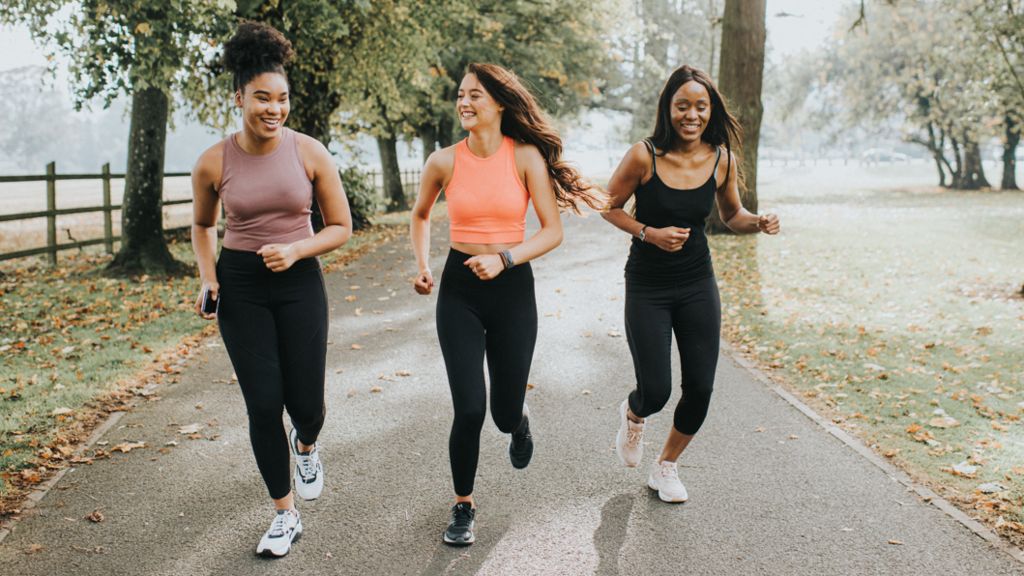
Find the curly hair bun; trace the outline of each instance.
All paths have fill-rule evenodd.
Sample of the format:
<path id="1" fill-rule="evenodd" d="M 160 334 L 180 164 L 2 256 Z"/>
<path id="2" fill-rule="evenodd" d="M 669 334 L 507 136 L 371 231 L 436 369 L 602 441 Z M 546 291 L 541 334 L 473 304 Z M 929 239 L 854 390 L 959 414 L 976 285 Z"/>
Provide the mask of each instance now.
<path id="1" fill-rule="evenodd" d="M 292 44 L 280 31 L 266 24 L 250 21 L 242 21 L 235 34 L 224 46 L 223 62 L 226 69 L 235 75 L 235 89 L 243 88 L 252 78 L 266 72 L 278 72 L 284 74 L 284 66 L 288 64 L 294 55 Z"/>

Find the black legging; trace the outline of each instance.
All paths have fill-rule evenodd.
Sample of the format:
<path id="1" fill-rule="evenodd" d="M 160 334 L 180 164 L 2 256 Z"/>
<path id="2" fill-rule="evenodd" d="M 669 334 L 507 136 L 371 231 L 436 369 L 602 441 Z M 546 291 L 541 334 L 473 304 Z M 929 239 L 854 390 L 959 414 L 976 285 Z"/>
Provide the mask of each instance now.
<path id="1" fill-rule="evenodd" d="M 282 420 L 282 411 L 286 408 L 300 441 L 307 445 L 315 443 L 325 417 L 324 388 L 328 317 L 327 298 L 319 263 L 314 257 L 297 261 L 286 271 L 275 273 L 268 269 L 259 254 L 226 249 L 221 251 L 217 266 L 221 302 L 217 315 L 221 333 L 241 388 L 248 412 L 250 439 L 257 464 L 271 497 L 277 499 L 286 496 L 291 490 L 288 441 Z"/>
<path id="2" fill-rule="evenodd" d="M 472 495 L 478 459 L 480 435 L 487 409 L 483 362 L 486 354 L 490 382 L 492 419 L 503 433 L 512 433 L 521 423 L 527 382 L 537 335 L 537 316 L 532 269 L 528 262 L 503 272 L 492 280 L 481 280 L 463 263 L 472 256 L 452 249 L 449 253 L 440 283 L 436 314 L 436 327 L 447 371 L 454 407 L 454 417 L 449 440 L 449 451 L 455 491 L 458 496 Z"/>
<path id="3" fill-rule="evenodd" d="M 660 411 L 670 398 L 672 385 L 671 364 L 671 344 L 673 331 L 676 337 L 682 372 L 682 397 L 675 410 L 673 421 L 675 429 L 690 436 L 698 431 L 706 416 L 712 392 L 718 357 L 721 319 L 719 294 L 716 279 L 712 277 L 670 286 L 654 286 L 626 280 L 625 320 L 626 332 L 635 367 L 637 387 L 629 396 L 629 407 L 637 417 L 645 417 Z"/>

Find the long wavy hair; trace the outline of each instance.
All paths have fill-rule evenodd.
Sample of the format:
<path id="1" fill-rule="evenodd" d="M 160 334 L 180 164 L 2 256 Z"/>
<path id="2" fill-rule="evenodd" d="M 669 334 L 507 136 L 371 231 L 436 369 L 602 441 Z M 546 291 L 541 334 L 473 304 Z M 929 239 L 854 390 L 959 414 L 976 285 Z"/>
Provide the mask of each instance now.
<path id="1" fill-rule="evenodd" d="M 728 110 L 726 101 L 709 75 L 702 70 L 688 65 L 683 65 L 675 70 L 668 79 L 659 97 L 654 133 L 649 139 L 656 148 L 662 151 L 662 155 L 676 146 L 681 139 L 672 125 L 671 110 L 673 97 L 680 87 L 690 81 L 698 82 L 705 87 L 711 100 L 711 114 L 707 125 L 700 139 L 714 146 L 723 146 L 738 159 L 741 155 L 742 143 L 742 129 L 739 123 Z M 740 189 L 744 187 L 742 168 L 737 160 L 737 172 Z M 732 167 L 728 161 L 726 180 Z"/>
<path id="2" fill-rule="evenodd" d="M 577 170 L 562 159 L 563 146 L 560 136 L 551 126 L 547 118 L 534 97 L 514 73 L 498 65 L 483 63 L 469 63 L 465 74 L 474 74 L 494 100 L 504 108 L 500 128 L 502 133 L 518 141 L 534 145 L 545 159 L 558 206 L 579 213 L 581 202 L 594 209 L 600 209 L 603 202 L 591 184 L 584 179 Z"/>

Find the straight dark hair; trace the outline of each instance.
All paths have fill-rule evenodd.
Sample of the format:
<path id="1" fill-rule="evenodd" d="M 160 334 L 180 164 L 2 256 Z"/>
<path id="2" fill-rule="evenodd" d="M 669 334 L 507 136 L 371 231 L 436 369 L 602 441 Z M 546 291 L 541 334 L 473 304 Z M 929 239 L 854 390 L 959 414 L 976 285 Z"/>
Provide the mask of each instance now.
<path id="1" fill-rule="evenodd" d="M 552 181 L 556 201 L 560 208 L 567 208 L 579 213 L 579 206 L 581 202 L 594 209 L 599 209 L 604 203 L 596 194 L 593 186 L 582 178 L 577 170 L 562 159 L 562 142 L 558 134 L 551 125 L 534 97 L 514 73 L 498 65 L 482 63 L 472 63 L 467 66 L 466 74 L 474 74 L 493 99 L 504 108 L 501 123 L 501 132 L 518 141 L 534 145 L 544 158 Z"/>
<path id="2" fill-rule="evenodd" d="M 741 155 L 742 145 L 742 129 L 739 123 L 728 110 L 726 102 L 709 75 L 702 70 L 684 64 L 671 74 L 664 87 L 659 98 L 654 132 L 649 139 L 656 149 L 661 150 L 662 155 L 676 146 L 679 142 L 678 134 L 672 125 L 671 112 L 673 97 L 680 87 L 691 81 L 697 82 L 705 87 L 711 100 L 711 114 L 706 128 L 701 136 L 701 140 L 714 146 L 724 146 L 726 150 L 738 159 Z M 737 172 L 740 190 L 744 188 L 742 167 L 737 159 Z M 728 180 L 731 163 L 727 155 L 727 168 L 726 181 Z"/>

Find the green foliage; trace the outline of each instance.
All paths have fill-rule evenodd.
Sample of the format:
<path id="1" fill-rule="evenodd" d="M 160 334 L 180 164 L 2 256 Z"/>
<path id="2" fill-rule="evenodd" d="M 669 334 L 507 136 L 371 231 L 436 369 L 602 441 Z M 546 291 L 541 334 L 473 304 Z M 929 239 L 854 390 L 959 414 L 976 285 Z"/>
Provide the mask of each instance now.
<path id="1" fill-rule="evenodd" d="M 377 191 L 368 175 L 354 167 L 350 167 L 340 171 L 341 180 L 351 209 L 353 225 L 353 230 L 361 230 L 367 228 L 372 224 L 370 217 L 381 210 L 382 204 L 379 192 Z"/>
<path id="2" fill-rule="evenodd" d="M 223 21 L 229 20 L 235 7 L 233 0 L 166 0 L 158 2 L 143 0 L 16 0 L 0 6 L 0 20 L 7 22 L 20 21 L 27 23 L 33 35 L 53 52 L 60 51 L 69 58 L 71 80 L 78 107 L 96 97 L 102 97 L 106 105 L 118 95 L 153 86 L 171 95 L 175 88 L 189 82 L 187 71 L 195 69 L 194 65 L 202 60 L 206 46 L 201 40 L 223 28 Z"/>

